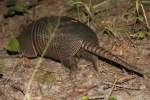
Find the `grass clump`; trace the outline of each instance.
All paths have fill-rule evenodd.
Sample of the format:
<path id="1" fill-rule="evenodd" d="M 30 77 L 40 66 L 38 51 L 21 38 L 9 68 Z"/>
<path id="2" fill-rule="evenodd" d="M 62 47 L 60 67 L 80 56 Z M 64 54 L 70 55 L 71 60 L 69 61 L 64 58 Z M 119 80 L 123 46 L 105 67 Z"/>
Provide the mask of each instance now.
<path id="1" fill-rule="evenodd" d="M 5 4 L 4 15 L 3 13 L 4 17 L 8 18 L 6 17 L 10 17 L 16 15 L 22 15 L 27 12 L 27 10 L 37 5 L 40 0 L 33 0 L 21 2 L 17 2 L 17 0 L 5 0 Z"/>

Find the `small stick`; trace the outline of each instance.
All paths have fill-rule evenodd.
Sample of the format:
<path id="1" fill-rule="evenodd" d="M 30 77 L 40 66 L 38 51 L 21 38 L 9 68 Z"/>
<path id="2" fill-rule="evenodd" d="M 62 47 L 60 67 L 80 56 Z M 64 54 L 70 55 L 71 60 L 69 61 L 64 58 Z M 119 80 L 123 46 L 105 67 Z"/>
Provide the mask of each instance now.
<path id="1" fill-rule="evenodd" d="M 150 29 L 150 27 L 148 23 L 145 11 L 142 3 L 141 2 L 141 6 L 144 17 L 146 24 L 148 29 Z"/>
<path id="2" fill-rule="evenodd" d="M 115 85 L 117 87 L 126 89 L 135 90 L 142 90 L 138 88 L 133 88 L 129 87 L 116 84 L 108 82 L 104 82 L 104 84 L 109 85 Z"/>
<path id="3" fill-rule="evenodd" d="M 111 96 L 113 91 L 116 86 L 116 84 L 118 80 L 119 79 L 115 79 L 114 83 L 112 84 L 112 88 L 108 96 L 108 98 Z"/>

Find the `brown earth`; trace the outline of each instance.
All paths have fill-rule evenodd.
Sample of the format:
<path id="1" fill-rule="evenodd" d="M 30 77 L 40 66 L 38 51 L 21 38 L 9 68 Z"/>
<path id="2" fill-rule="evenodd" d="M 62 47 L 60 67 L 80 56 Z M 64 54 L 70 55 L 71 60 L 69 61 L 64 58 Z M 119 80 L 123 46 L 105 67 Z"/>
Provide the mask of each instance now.
<path id="1" fill-rule="evenodd" d="M 128 74 L 125 70 L 121 70 L 113 65 L 107 63 L 101 60 L 98 61 L 99 67 L 99 72 L 95 72 L 93 68 L 91 63 L 84 60 L 81 60 L 78 65 L 76 79 L 70 81 L 69 73 L 68 69 L 64 67 L 61 63 L 48 59 L 43 58 L 43 62 L 40 65 L 36 74 L 31 83 L 31 94 L 32 100 L 80 100 L 84 96 L 88 96 L 92 100 L 106 100 L 108 96 L 112 96 L 120 100 L 150 100 L 150 79 L 147 74 L 147 77 L 141 77 L 135 74 Z M 79 18 L 72 14 L 77 12 L 68 11 L 69 7 L 67 6 L 65 1 L 61 0 L 41 0 L 38 5 L 29 10 L 28 12 L 21 16 L 16 15 L 12 17 L 6 18 L 2 18 L 2 10 L 0 13 L 0 51 L 1 49 L 0 58 L 0 70 L 2 70 L 3 76 L 0 80 L 0 100 L 22 100 L 27 92 L 27 87 L 37 64 L 40 58 L 33 59 L 21 58 L 16 58 L 12 56 L 7 54 L 4 49 L 10 38 L 15 37 L 19 32 L 20 26 L 27 23 L 31 20 L 35 20 L 39 18 L 44 16 L 59 15 L 64 15 L 71 16 L 77 19 Z M 129 16 L 127 19 L 122 16 L 128 11 L 135 14 L 135 6 L 129 5 L 126 1 L 128 0 L 118 0 L 117 4 L 111 8 L 98 12 L 94 21 L 95 22 L 91 22 L 89 26 L 96 32 L 99 39 L 99 44 L 109 50 L 116 55 L 122 58 L 127 62 L 132 64 L 138 66 L 144 70 L 149 72 L 150 68 L 150 45 L 149 32 L 145 28 L 145 24 L 137 24 L 134 16 Z M 142 30 L 145 32 L 145 37 L 141 40 L 136 33 Z M 113 26 L 112 32 L 105 32 L 105 28 L 109 26 Z M 147 19 L 150 25 L 150 11 L 146 10 Z M 3 4 L 0 0 L 0 8 L 3 8 Z M 84 22 L 86 20 L 80 20 Z"/>

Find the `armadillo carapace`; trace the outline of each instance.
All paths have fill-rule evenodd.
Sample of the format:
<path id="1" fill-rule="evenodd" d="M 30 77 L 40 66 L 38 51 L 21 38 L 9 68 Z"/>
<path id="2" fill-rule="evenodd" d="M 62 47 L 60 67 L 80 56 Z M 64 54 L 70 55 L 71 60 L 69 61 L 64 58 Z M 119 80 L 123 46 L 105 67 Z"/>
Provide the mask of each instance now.
<path id="1" fill-rule="evenodd" d="M 70 68 L 71 70 L 77 67 L 78 58 L 83 58 L 87 60 L 92 62 L 94 64 L 94 68 L 97 70 L 96 62 L 97 60 L 97 56 L 101 57 L 113 62 L 117 63 L 126 69 L 127 69 L 136 73 L 141 74 L 142 74 L 141 70 L 137 67 L 136 66 L 132 66 L 103 48 L 98 45 L 98 39 L 96 35 L 89 27 L 82 23 L 72 18 L 64 16 L 53 16 L 49 17 L 46 17 L 38 19 L 38 20 L 31 23 L 25 28 L 17 38 L 19 41 L 21 48 L 22 53 L 26 56 L 29 57 L 35 57 L 41 55 L 45 48 L 48 43 L 48 48 L 44 56 L 47 57 L 57 60 L 61 62 L 66 66 Z"/>

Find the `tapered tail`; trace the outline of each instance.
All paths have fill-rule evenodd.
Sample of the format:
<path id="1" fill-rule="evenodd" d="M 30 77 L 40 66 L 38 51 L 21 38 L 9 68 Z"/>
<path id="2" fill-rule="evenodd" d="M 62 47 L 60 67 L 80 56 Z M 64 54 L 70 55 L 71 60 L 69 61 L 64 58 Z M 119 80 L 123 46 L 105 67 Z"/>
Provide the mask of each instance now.
<path id="1" fill-rule="evenodd" d="M 122 66 L 120 67 L 122 67 L 137 74 L 141 76 L 143 76 L 143 73 L 141 69 L 135 66 L 133 66 L 129 64 L 120 58 L 110 52 L 102 47 L 101 47 L 90 42 L 84 42 L 82 46 L 82 48 L 83 48 L 89 52 L 90 52 L 96 55 L 106 59 L 114 62 L 120 65 Z"/>

